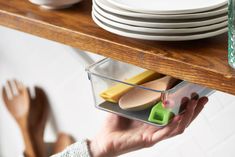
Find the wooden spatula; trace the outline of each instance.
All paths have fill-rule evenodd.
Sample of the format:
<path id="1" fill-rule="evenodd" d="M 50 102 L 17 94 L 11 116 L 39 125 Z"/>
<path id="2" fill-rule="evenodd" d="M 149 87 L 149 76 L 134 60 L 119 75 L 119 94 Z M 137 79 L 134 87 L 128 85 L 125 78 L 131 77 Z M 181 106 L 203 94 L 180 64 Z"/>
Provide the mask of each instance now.
<path id="1" fill-rule="evenodd" d="M 45 146 L 43 136 L 44 138 L 44 132 L 47 120 L 49 113 L 49 102 L 46 94 L 43 89 L 39 87 L 36 87 L 34 88 L 35 92 L 35 97 L 32 97 L 32 95 L 30 95 L 30 109 L 28 121 L 29 125 L 29 130 L 31 138 L 33 142 L 34 149 L 37 156 L 38 157 L 45 157 L 47 156 L 46 152 L 46 148 Z"/>
<path id="2" fill-rule="evenodd" d="M 161 96 L 161 92 L 156 92 L 147 90 L 137 87 L 135 87 L 120 98 L 119 103 L 119 105 L 123 110 L 138 111 L 146 109 L 152 106 L 158 102 L 160 100 Z M 149 88 L 162 91 L 163 90 L 165 90 L 171 88 L 178 80 L 174 78 L 169 76 L 165 76 L 165 77 L 146 83 L 141 86 L 143 86 L 147 88 Z"/>
<path id="3" fill-rule="evenodd" d="M 7 81 L 7 83 L 5 87 L 3 87 L 2 92 L 3 99 L 8 110 L 14 118 L 18 124 L 23 136 L 24 141 L 25 145 L 25 154 L 30 157 L 34 157 L 36 156 L 35 153 L 28 129 L 28 120 L 29 108 L 30 104 L 29 101 L 29 97 L 27 89 L 23 84 L 18 81 L 14 80 L 15 81 Z"/>

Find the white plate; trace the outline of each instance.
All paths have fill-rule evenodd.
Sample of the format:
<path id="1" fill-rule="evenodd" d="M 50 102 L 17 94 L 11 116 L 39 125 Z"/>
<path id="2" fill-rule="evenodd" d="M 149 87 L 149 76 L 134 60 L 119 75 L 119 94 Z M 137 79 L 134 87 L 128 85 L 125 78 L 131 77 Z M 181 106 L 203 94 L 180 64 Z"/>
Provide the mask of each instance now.
<path id="1" fill-rule="evenodd" d="M 201 12 L 211 10 L 222 6 L 226 4 L 228 0 L 106 0 L 108 1 L 114 5 L 127 10 L 138 12 L 148 13 L 167 14 L 181 14 L 190 13 Z"/>
<path id="2" fill-rule="evenodd" d="M 114 14 L 126 16 L 131 17 L 135 17 L 149 19 L 192 19 L 208 17 L 214 16 L 227 13 L 227 5 L 225 5 L 221 7 L 214 10 L 211 10 L 207 12 L 203 12 L 190 14 L 186 14 L 170 15 L 153 14 L 149 14 L 134 12 L 126 10 L 121 9 L 110 3 L 106 0 L 94 0 L 93 3 L 93 4 L 95 3 L 104 10 Z"/>
<path id="3" fill-rule="evenodd" d="M 190 40 L 201 39 L 210 37 L 214 36 L 227 32 L 227 27 L 213 31 L 209 32 L 201 33 L 202 34 L 186 35 L 171 36 L 167 35 L 166 36 L 162 35 L 153 35 L 142 33 L 140 33 L 132 31 L 128 31 L 118 28 L 105 24 L 97 19 L 93 13 L 92 16 L 92 17 L 95 23 L 102 28 L 112 33 L 127 37 L 139 39 L 150 40 L 167 41 L 181 41 Z"/>
<path id="4" fill-rule="evenodd" d="M 227 20 L 227 14 L 225 14 L 225 15 L 212 18 L 206 18 L 190 20 L 169 20 L 160 19 L 162 20 L 156 19 L 151 19 L 147 20 L 134 18 L 128 17 L 122 17 L 124 16 L 110 14 L 97 7 L 94 9 L 101 15 L 113 21 L 117 21 L 117 22 L 134 26 L 146 27 L 159 28 L 179 28 L 194 27 L 198 27 L 207 25 L 211 25 L 213 24 L 222 22 Z M 94 6 L 95 8 L 95 5 Z"/>
<path id="5" fill-rule="evenodd" d="M 39 5 L 44 8 L 47 9 L 60 9 L 69 7 L 74 4 L 83 1 L 81 0 L 28 0 L 32 3 Z"/>
<path id="6" fill-rule="evenodd" d="M 219 23 L 212 25 L 205 26 L 193 28 L 170 29 L 166 29 L 162 28 L 163 29 L 156 28 L 140 27 L 123 24 L 115 21 L 110 20 L 104 17 L 98 13 L 94 10 L 93 9 L 93 13 L 96 17 L 98 19 L 103 22 L 112 26 L 126 30 L 130 30 L 138 32 L 152 33 L 165 34 L 176 34 L 191 33 L 195 33 L 209 31 L 221 28 L 223 27 L 223 28 L 227 26 L 227 21 Z"/>

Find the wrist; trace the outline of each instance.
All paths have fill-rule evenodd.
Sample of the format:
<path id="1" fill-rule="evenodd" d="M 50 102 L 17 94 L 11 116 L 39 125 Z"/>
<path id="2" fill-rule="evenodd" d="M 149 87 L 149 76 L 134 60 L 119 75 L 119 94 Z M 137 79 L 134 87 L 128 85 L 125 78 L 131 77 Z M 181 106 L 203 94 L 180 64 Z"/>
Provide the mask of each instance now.
<path id="1" fill-rule="evenodd" d="M 110 157 L 110 155 L 107 155 L 109 154 L 105 152 L 107 151 L 103 151 L 106 149 L 102 148 L 101 147 L 96 140 L 88 140 L 87 142 L 91 157 Z"/>

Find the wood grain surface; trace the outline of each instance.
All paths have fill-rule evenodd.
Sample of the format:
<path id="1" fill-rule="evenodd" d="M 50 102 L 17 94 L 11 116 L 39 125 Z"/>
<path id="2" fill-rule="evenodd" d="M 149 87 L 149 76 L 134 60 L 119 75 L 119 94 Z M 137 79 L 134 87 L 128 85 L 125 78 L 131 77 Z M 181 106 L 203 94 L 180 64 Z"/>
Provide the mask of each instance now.
<path id="1" fill-rule="evenodd" d="M 229 67 L 227 61 L 227 34 L 220 35 L 220 36 L 207 39 L 183 42 L 165 42 L 138 40 L 119 36 L 108 32 L 100 28 L 92 21 L 91 14 L 91 0 L 85 0 L 71 8 L 57 11 L 49 10 L 44 10 L 30 3 L 26 0 L 0 0 L 0 25 L 8 27 L 44 38 L 59 42 L 68 45 L 108 57 L 136 65 L 178 78 L 202 85 L 228 93 L 235 94 L 235 70 Z"/>

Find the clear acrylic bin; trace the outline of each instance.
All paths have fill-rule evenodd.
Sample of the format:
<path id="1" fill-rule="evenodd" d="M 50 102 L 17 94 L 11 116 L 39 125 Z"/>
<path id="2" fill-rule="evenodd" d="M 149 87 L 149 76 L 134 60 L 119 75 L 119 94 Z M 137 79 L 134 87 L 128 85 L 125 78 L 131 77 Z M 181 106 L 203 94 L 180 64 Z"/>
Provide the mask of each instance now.
<path id="1" fill-rule="evenodd" d="M 167 124 L 161 124 L 149 121 L 149 117 L 152 109 L 152 107 L 147 108 L 140 111 L 132 111 L 124 110 L 118 106 L 118 102 L 114 102 L 105 100 L 104 98 L 100 96 L 104 91 L 117 85 L 125 86 L 125 92 L 118 96 L 120 97 L 122 96 L 132 89 L 135 88 L 149 92 L 156 92 L 161 94 L 160 100 L 157 100 L 163 102 L 163 106 L 169 111 L 175 115 L 179 114 L 184 101 L 186 97 L 191 98 L 196 92 L 200 97 L 205 96 L 209 96 L 213 92 L 211 89 L 195 84 L 184 81 L 181 81 L 176 85 L 173 88 L 163 91 L 156 89 L 150 89 L 140 85 L 129 83 L 128 79 L 132 78 L 137 75 L 147 70 L 130 64 L 129 64 L 107 58 L 104 59 L 89 66 L 86 70 L 88 74 L 88 77 L 91 83 L 93 95 L 95 103 L 95 106 L 99 109 L 103 110 L 120 115 L 121 116 L 140 121 L 157 126 L 163 126 Z"/>

